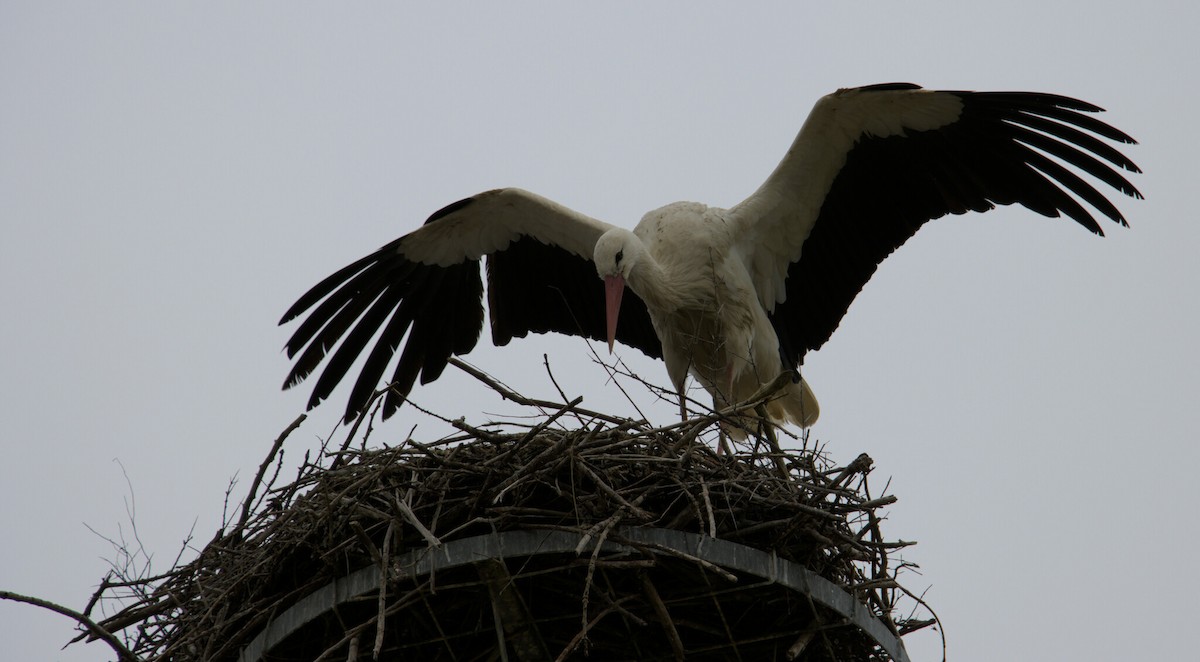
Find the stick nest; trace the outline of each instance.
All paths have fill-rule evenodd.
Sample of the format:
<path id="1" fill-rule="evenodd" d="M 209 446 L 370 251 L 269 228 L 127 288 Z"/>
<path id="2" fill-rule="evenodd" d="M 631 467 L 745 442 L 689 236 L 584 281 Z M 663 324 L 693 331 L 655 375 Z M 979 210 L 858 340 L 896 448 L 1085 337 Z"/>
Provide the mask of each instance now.
<path id="1" fill-rule="evenodd" d="M 238 521 L 227 524 L 194 560 L 153 578 L 107 577 L 89 606 L 117 600 L 122 607 L 99 626 L 122 637 L 138 660 L 237 660 L 242 649 L 272 621 L 306 595 L 371 564 L 384 569 L 383 590 L 346 601 L 299 629 L 262 659 L 510 660 L 619 659 L 794 659 L 813 660 L 890 659 L 869 636 L 804 595 L 761 578 L 730 571 L 676 551 L 627 544 L 620 553 L 599 543 L 622 543 L 621 532 L 631 526 L 681 530 L 740 543 L 798 563 L 848 591 L 898 636 L 933 622 L 894 616 L 905 593 L 895 576 L 905 563 L 889 561 L 889 553 L 911 543 L 883 539 L 879 509 L 895 501 L 894 496 L 873 497 L 867 485 L 872 460 L 865 455 L 840 468 L 802 439 L 803 449 L 773 453 L 766 439 L 753 437 L 730 454 L 714 452 L 707 443 L 718 436 L 716 415 L 663 428 L 578 409 L 576 400 L 546 418 L 545 402 L 538 426 L 479 429 L 455 421 L 462 433 L 427 445 L 410 439 L 393 447 L 367 450 L 365 435 L 359 448 L 324 449 L 318 460 L 304 462 L 295 481 L 277 488 L 265 479 L 287 431 L 263 464 Z M 419 576 L 405 573 L 395 560 L 455 540 L 513 530 L 581 533 L 579 552 L 475 563 Z"/>

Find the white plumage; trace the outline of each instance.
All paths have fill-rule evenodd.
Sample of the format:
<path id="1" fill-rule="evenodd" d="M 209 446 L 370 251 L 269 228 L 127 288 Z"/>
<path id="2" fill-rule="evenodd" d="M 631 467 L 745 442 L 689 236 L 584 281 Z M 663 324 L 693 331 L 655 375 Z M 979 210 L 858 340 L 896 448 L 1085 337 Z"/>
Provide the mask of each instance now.
<path id="1" fill-rule="evenodd" d="M 606 281 L 608 332 L 610 350 L 619 322 L 620 295 L 626 285 L 643 301 L 661 345 L 662 357 L 673 385 L 682 398 L 689 372 L 712 396 L 716 410 L 745 401 L 787 369 L 780 358 L 778 339 L 760 299 L 760 288 L 751 272 L 752 239 L 749 235 L 739 236 L 739 225 L 728 210 L 710 208 L 697 203 L 679 202 L 648 213 L 632 232 L 617 227 L 608 231 L 595 243 L 594 260 L 599 275 Z M 787 386 L 767 408 L 772 420 L 808 426 L 817 420 L 817 401 L 805 382 L 801 380 Z"/>

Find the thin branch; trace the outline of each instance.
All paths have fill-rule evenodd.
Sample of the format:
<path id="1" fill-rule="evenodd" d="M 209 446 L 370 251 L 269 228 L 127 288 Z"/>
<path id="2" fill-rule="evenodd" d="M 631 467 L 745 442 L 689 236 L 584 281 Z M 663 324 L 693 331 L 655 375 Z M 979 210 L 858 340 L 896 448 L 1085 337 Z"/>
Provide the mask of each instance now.
<path id="1" fill-rule="evenodd" d="M 106 642 L 116 653 L 123 662 L 139 662 L 138 658 L 119 640 L 111 633 L 88 617 L 81 613 L 49 601 L 7 591 L 0 590 L 0 599 L 9 600 L 29 604 L 55 612 L 73 619 L 87 629 L 93 636 Z"/>
<path id="2" fill-rule="evenodd" d="M 239 532 L 243 530 L 250 516 L 251 510 L 254 504 L 258 488 L 259 488 L 267 470 L 280 450 L 285 440 L 294 430 L 298 428 L 307 417 L 306 413 L 302 414 L 289 424 L 277 438 L 267 456 L 260 465 L 243 504 L 243 508 L 235 530 Z"/>
<path id="3" fill-rule="evenodd" d="M 564 403 L 557 403 L 524 396 L 504 386 L 481 370 L 455 357 L 450 357 L 448 363 L 462 370 L 496 391 L 503 398 L 520 405 L 558 409 L 562 407 Z M 590 410 L 576 408 L 577 413 L 608 422 L 618 424 L 629 422 L 626 419 Z"/>

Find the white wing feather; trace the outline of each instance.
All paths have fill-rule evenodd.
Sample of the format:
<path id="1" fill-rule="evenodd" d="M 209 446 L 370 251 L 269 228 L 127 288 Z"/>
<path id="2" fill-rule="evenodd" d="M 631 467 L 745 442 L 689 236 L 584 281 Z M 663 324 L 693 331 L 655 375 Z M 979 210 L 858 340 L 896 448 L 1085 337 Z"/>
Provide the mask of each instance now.
<path id="1" fill-rule="evenodd" d="M 446 267 L 502 250 L 522 235 L 531 237 L 545 244 L 558 246 L 578 256 L 591 260 L 595 243 L 602 234 L 613 226 L 578 212 L 548 199 L 518 188 L 504 188 L 481 193 L 463 202 L 460 207 L 412 232 L 400 241 L 397 249 L 409 259 L 426 264 Z"/>
<path id="2" fill-rule="evenodd" d="M 748 263 L 762 306 L 769 311 L 786 299 L 785 280 L 789 265 L 800 258 L 803 244 L 811 232 L 834 180 L 857 141 L 868 135 L 883 137 L 903 134 L 907 130 L 929 130 L 954 122 L 962 111 L 962 100 L 955 95 L 928 90 L 861 91 L 856 89 L 845 89 L 822 97 L 815 105 L 790 148 L 774 171 L 752 195 L 730 210 L 730 217 L 736 226 L 735 236 L 739 237 L 738 251 Z"/>

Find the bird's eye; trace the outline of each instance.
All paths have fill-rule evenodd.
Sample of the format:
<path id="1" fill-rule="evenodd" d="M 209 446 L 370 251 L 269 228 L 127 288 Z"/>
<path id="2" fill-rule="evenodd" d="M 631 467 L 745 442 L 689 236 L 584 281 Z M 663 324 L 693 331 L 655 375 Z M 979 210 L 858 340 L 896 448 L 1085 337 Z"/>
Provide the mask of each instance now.
<path id="1" fill-rule="evenodd" d="M 615 256 L 615 260 L 617 264 L 621 264 L 620 263 L 623 258 L 623 250 L 619 250 L 616 254 Z"/>

